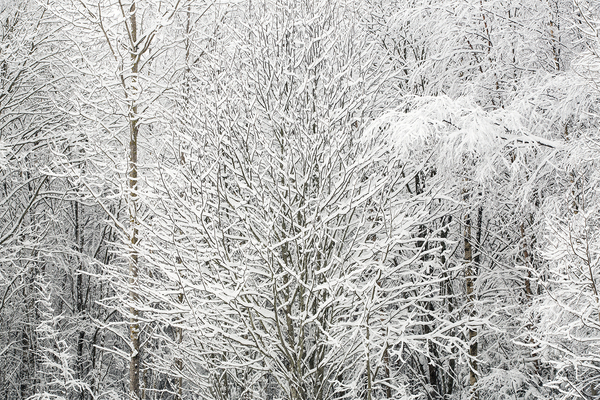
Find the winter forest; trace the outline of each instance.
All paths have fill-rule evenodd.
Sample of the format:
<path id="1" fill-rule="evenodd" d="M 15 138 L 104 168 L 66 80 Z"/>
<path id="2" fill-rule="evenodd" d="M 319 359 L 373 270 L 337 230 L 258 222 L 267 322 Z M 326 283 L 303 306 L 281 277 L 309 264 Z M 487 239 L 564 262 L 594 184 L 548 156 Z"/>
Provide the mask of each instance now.
<path id="1" fill-rule="evenodd" d="M 600 2 L 585 0 L 0 0 L 0 399 L 131 400 L 518 400 L 600 399 Z"/>

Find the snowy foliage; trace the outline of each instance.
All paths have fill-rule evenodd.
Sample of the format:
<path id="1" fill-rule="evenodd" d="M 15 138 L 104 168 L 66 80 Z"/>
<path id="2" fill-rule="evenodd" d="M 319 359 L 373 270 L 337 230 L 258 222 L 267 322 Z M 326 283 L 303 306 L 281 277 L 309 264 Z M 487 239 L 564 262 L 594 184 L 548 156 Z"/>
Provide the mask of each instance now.
<path id="1" fill-rule="evenodd" d="M 395 399 L 587 399 L 600 397 L 599 197 L 598 192 L 600 45 L 597 34 L 600 9 L 594 1 L 408 0 L 288 0 L 207 2 L 194 0 L 0 1 L 0 371 L 0 393 L 11 399 L 284 399 L 288 400 Z"/>

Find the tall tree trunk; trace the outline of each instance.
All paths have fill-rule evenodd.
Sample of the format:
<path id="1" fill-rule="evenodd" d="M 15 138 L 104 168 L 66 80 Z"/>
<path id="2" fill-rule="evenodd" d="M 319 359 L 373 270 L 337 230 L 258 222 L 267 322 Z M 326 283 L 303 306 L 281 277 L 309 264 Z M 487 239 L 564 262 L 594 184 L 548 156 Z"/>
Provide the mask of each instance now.
<path id="1" fill-rule="evenodd" d="M 385 377 L 385 397 L 390 400 L 392 397 L 391 367 L 391 363 L 389 351 L 389 344 L 386 343 L 383 355 L 384 363 L 385 371 L 384 369 Z"/>
<path id="2" fill-rule="evenodd" d="M 183 372 L 183 359 L 179 357 L 175 359 L 175 366 L 179 375 L 177 379 L 177 387 L 176 400 L 183 400 L 183 380 L 182 376 Z M 183 341 L 183 327 L 175 328 L 176 342 L 180 349 Z M 178 301 L 180 304 L 183 303 L 183 293 L 178 294 Z M 182 316 L 182 322 L 183 320 L 183 314 Z"/>
<path id="3" fill-rule="evenodd" d="M 472 223 L 470 215 L 468 213 L 465 217 L 464 248 L 464 259 L 466 267 L 465 271 L 467 300 L 470 316 L 473 316 L 474 289 L 474 281 L 472 243 L 471 231 L 472 229 Z M 469 326 L 468 330 L 469 352 L 469 375 L 470 397 L 471 400 L 477 400 L 478 398 L 476 387 L 478 377 L 477 374 L 478 367 L 476 358 L 478 353 L 477 340 L 477 331 Z"/>
<path id="4" fill-rule="evenodd" d="M 80 262 L 79 264 L 81 269 L 83 269 L 83 239 L 82 228 L 80 218 L 80 213 L 79 200 L 74 200 L 74 222 L 75 240 L 76 248 Z M 85 330 L 81 329 L 78 333 L 77 346 L 77 363 L 78 379 L 83 382 L 85 377 L 85 365 L 86 363 L 83 354 L 85 335 Z M 85 305 L 83 282 L 83 276 L 82 271 L 76 271 L 76 303 L 77 317 L 83 317 Z M 86 392 L 83 388 L 79 390 L 79 399 L 84 400 L 86 397 Z"/>
<path id="5" fill-rule="evenodd" d="M 428 397 L 432 399 L 436 398 L 440 391 L 438 380 L 438 366 L 437 362 L 439 358 L 439 354 L 435 343 L 429 340 L 427 344 L 430 359 L 427 364 L 429 379 L 429 383 L 433 391 L 428 393 Z M 425 335 L 429 335 L 432 331 L 432 325 L 436 324 L 433 317 L 434 309 L 433 301 L 428 301 L 422 307 L 429 312 L 424 317 L 425 322 L 423 328 Z M 429 248 L 427 238 L 427 225 L 419 225 L 418 238 L 416 245 L 419 251 L 426 253 Z M 425 175 L 422 171 L 415 175 L 415 194 L 420 195 L 424 193 L 425 189 Z M 420 259 L 424 263 L 428 261 L 428 255 L 422 255 Z"/>
<path id="6" fill-rule="evenodd" d="M 444 396 L 448 396 L 452 394 L 454 387 L 454 380 L 456 368 L 456 358 L 452 354 L 448 361 L 448 371 L 444 371 L 442 376 L 444 381 L 442 384 L 444 392 Z M 445 270 L 442 275 L 444 279 L 440 284 L 440 292 L 444 294 L 447 300 L 447 310 L 450 315 L 453 313 L 454 309 L 453 301 L 454 297 L 454 291 L 452 285 L 451 275 Z M 442 218 L 441 224 L 447 226 L 440 231 L 441 245 L 441 253 L 440 260 L 445 269 L 447 265 L 447 259 L 446 254 L 447 246 L 446 242 L 449 232 L 449 226 L 452 221 L 452 216 L 449 215 Z"/>
<path id="7" fill-rule="evenodd" d="M 130 141 L 129 146 L 129 173 L 128 177 L 129 195 L 129 220 L 130 224 L 129 251 L 129 282 L 130 320 L 129 329 L 131 344 L 131 349 L 129 375 L 130 379 L 129 395 L 131 400 L 140 400 L 140 377 L 141 363 L 139 333 L 140 335 L 139 312 L 137 308 L 138 298 L 137 287 L 139 267 L 137 244 L 138 240 L 138 218 L 137 214 L 138 188 L 138 174 L 137 170 L 138 156 L 138 139 L 139 127 L 138 106 L 134 96 L 132 96 L 129 118 Z M 132 1 L 130 8 L 130 15 L 129 20 L 130 24 L 131 54 L 131 89 L 137 92 L 139 65 L 139 59 L 137 37 L 136 2 Z"/>

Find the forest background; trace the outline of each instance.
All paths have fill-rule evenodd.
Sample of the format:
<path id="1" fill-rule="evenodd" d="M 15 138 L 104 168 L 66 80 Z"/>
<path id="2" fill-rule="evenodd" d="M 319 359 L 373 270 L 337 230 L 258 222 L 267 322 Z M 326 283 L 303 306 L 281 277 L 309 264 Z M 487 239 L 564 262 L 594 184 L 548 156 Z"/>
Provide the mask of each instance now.
<path id="1" fill-rule="evenodd" d="M 413 399 L 600 399 L 600 180 L 600 5 L 592 0 L 40 0 L 2 0 L 0 8 L 0 399 L 266 399 L 270 400 Z"/>

